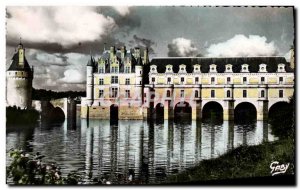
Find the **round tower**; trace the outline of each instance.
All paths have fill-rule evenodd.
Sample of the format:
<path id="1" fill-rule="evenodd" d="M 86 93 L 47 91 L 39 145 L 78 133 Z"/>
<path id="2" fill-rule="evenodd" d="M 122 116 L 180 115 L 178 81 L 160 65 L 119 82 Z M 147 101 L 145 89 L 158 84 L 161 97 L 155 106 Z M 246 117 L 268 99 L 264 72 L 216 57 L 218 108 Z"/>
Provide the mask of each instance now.
<path id="1" fill-rule="evenodd" d="M 91 59 L 88 61 L 87 68 L 87 74 L 86 78 L 87 76 L 86 93 L 86 101 L 88 106 L 91 106 L 93 103 L 93 95 L 94 79 L 93 74 L 95 62 L 94 58 L 91 55 Z"/>
<path id="2" fill-rule="evenodd" d="M 6 102 L 7 106 L 14 106 L 18 107 L 22 109 L 26 109 L 31 108 L 32 98 L 32 88 L 33 72 L 33 68 L 31 69 L 26 59 L 25 54 L 25 50 L 22 43 L 20 42 L 18 46 L 17 50 L 11 60 L 11 64 L 9 68 L 6 72 Z"/>

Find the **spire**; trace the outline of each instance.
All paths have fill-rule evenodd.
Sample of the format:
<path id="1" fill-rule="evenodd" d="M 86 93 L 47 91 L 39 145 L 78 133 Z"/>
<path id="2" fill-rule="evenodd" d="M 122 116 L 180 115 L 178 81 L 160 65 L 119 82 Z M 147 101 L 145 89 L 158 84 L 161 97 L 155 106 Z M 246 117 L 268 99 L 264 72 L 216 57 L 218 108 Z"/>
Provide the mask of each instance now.
<path id="1" fill-rule="evenodd" d="M 23 49 L 23 45 L 21 40 L 22 40 L 20 36 L 20 41 L 18 47 L 18 49 Z"/>

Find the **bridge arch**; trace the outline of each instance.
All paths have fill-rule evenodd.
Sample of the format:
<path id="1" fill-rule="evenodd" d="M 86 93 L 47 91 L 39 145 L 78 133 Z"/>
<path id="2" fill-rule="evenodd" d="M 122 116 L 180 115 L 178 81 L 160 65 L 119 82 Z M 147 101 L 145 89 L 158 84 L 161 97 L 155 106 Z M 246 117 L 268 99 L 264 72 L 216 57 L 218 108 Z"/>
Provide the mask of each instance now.
<path id="1" fill-rule="evenodd" d="M 164 118 L 164 105 L 161 103 L 157 103 L 155 107 L 154 108 L 154 116 L 157 118 Z"/>
<path id="2" fill-rule="evenodd" d="M 118 120 L 118 113 L 119 109 L 117 104 L 112 104 L 110 107 L 110 120 Z"/>
<path id="3" fill-rule="evenodd" d="M 237 121 L 247 121 L 256 120 L 257 118 L 257 109 L 256 105 L 250 102 L 241 102 L 237 104 L 234 109 L 234 120 Z"/>
<path id="4" fill-rule="evenodd" d="M 284 113 L 288 113 L 290 108 L 288 102 L 284 101 L 278 101 L 280 102 L 273 103 L 269 108 L 268 112 L 268 116 L 270 119 L 274 118 L 279 117 Z"/>
<path id="5" fill-rule="evenodd" d="M 216 101 L 209 101 L 203 105 L 202 112 L 202 118 L 203 120 L 210 119 L 214 119 L 218 120 L 223 119 L 223 114 L 224 110 L 222 104 Z"/>
<path id="6" fill-rule="evenodd" d="M 192 109 L 191 105 L 188 102 L 184 101 L 180 101 L 182 102 L 178 102 L 174 107 L 174 113 L 175 115 L 190 114 L 192 113 Z"/>

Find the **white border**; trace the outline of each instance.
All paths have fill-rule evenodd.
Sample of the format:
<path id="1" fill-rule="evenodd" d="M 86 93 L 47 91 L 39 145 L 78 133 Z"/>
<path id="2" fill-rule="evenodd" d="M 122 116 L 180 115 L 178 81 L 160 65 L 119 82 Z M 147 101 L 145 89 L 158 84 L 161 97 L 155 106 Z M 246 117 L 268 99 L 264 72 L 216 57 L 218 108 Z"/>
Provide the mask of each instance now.
<path id="1" fill-rule="evenodd" d="M 0 45 L 0 57 L 1 63 L 0 76 L 0 98 L 1 102 L 0 111 L 0 118 L 1 123 L 0 127 L 1 131 L 1 142 L 0 140 L 1 154 L 0 185 L 3 189 L 9 189 L 5 181 L 6 173 L 5 175 L 6 167 L 5 159 L 6 141 L 5 142 L 6 137 L 5 110 L 5 72 L 6 68 L 5 63 L 5 56 L 6 44 L 5 37 L 6 32 L 5 29 L 5 23 L 6 21 L 5 16 L 6 12 L 5 7 L 8 6 L 25 6 L 32 5 L 36 6 L 73 5 L 113 5 L 150 6 L 156 5 L 165 6 L 165 5 L 170 6 L 175 5 L 179 6 L 183 5 L 190 6 L 190 5 L 197 6 L 232 5 L 279 5 L 283 6 L 292 5 L 299 9 L 299 1 L 293 0 L 284 0 L 286 1 L 278 0 L 261 1 L 259 0 L 246 1 L 236 0 L 207 0 L 203 1 L 195 0 L 174 0 L 171 2 L 159 0 L 126 0 L 122 1 L 114 0 L 116 1 L 104 0 L 99 1 L 95 0 L 50 0 L 46 1 L 38 0 L 2 0 L 0 3 Z M 185 186 L 173 187 L 166 187 L 169 188 L 183 189 L 188 188 L 196 188 L 194 187 L 189 187 Z M 112 189 L 135 188 L 131 187 L 121 186 L 123 187 L 109 187 Z M 297 142 L 299 142 L 299 132 L 300 130 L 297 125 Z M 298 183 L 299 181 L 299 174 L 297 168 L 296 173 Z M 148 188 L 167 188 L 165 187 L 160 187 L 148 186 Z M 297 50 L 296 55 L 300 55 L 298 50 L 299 45 L 296 46 Z M 208 187 L 199 186 L 198 188 L 204 189 L 208 189 Z M 296 21 L 296 26 L 299 26 L 299 17 Z M 87 188 L 106 188 L 104 187 L 97 187 L 93 186 Z M 60 189 L 64 189 L 68 187 L 54 187 Z M 299 84 L 297 79 L 297 85 L 296 89 L 299 89 Z M 299 108 L 299 101 L 297 101 L 297 108 Z M 299 67 L 297 66 L 297 74 L 299 71 Z M 14 187 L 14 189 L 18 189 L 21 187 Z M 298 159 L 297 161 L 297 167 L 299 164 Z M 82 189 L 82 186 L 77 187 Z M 297 100 L 299 98 L 297 93 Z M 297 144 L 297 148 L 299 147 L 298 143 Z M 273 188 L 272 186 L 267 189 Z M 297 62 L 300 59 L 296 59 Z M 298 78 L 296 73 L 296 79 Z M 32 188 L 31 186 L 26 188 Z M 299 15 L 298 9 L 297 14 Z"/>

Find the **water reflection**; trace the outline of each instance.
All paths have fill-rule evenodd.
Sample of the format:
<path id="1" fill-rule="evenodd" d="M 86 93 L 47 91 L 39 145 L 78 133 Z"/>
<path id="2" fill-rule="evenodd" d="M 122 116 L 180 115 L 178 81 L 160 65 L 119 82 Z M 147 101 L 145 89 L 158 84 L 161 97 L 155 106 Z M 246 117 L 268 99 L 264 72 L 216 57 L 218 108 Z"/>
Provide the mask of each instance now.
<path id="1" fill-rule="evenodd" d="M 45 161 L 52 162 L 57 162 L 61 167 L 63 174 L 75 170 L 82 172 L 85 176 L 83 183 L 90 183 L 94 177 L 100 177 L 105 176 L 115 183 L 126 183 L 129 177 L 144 183 L 157 183 L 163 180 L 167 175 L 177 173 L 194 165 L 204 159 L 208 159 L 217 157 L 224 153 L 241 145 L 250 145 L 259 144 L 266 141 L 273 141 L 274 137 L 271 134 L 270 125 L 261 121 L 245 124 L 241 124 L 237 125 L 232 122 L 226 121 L 215 123 L 210 122 L 204 123 L 194 121 L 186 122 L 175 122 L 164 120 L 159 122 L 131 121 L 120 121 L 116 124 L 111 124 L 110 121 L 98 120 L 89 120 L 81 119 L 76 122 L 78 126 L 71 126 L 66 123 L 56 125 L 42 124 L 34 128 L 24 128 L 17 130 L 9 130 L 6 137 L 7 143 L 7 151 L 11 148 L 21 148 L 31 152 L 39 152 L 47 156 Z"/>

